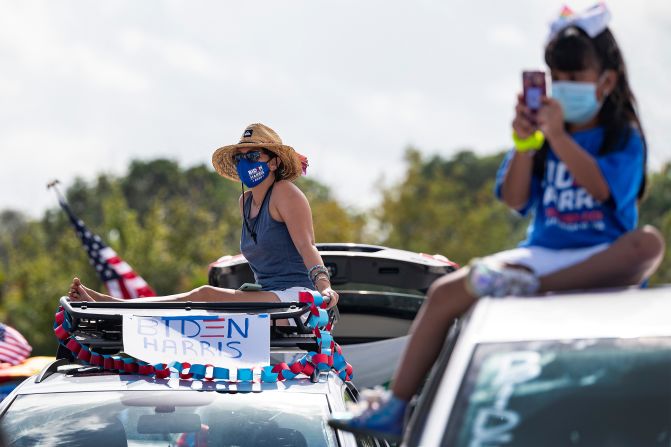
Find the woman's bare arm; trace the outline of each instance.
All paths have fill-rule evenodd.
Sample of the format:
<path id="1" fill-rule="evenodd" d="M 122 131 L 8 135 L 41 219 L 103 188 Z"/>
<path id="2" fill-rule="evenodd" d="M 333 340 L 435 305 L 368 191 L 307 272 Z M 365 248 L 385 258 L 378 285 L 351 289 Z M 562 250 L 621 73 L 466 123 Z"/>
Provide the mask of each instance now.
<path id="1" fill-rule="evenodd" d="M 312 216 L 309 202 L 303 193 L 292 182 L 282 181 L 276 183 L 271 201 L 271 217 L 274 207 L 277 214 L 274 218 L 278 218 L 286 224 L 292 240 L 304 262 L 305 266 L 309 269 L 315 265 L 323 265 L 323 261 L 316 247 L 314 233 Z M 330 294 L 331 298 L 330 306 L 334 306 L 337 301 L 337 293 L 331 289 L 329 280 L 324 279 L 318 280 L 316 285 L 320 292 Z"/>

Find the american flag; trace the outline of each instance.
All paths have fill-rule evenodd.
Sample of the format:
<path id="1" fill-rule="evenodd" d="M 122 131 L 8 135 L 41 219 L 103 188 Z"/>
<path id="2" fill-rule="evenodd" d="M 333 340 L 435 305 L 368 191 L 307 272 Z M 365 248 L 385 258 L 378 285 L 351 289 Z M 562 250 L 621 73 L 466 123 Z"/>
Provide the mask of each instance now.
<path id="1" fill-rule="evenodd" d="M 23 336 L 15 329 L 0 322 L 0 362 L 4 363 L 8 363 L 12 365 L 17 365 L 21 363 L 30 355 L 32 348 Z"/>
<path id="2" fill-rule="evenodd" d="M 111 296 L 127 299 L 142 297 L 150 297 L 157 295 L 146 281 L 135 272 L 130 265 L 123 261 L 112 248 L 107 246 L 98 235 L 92 233 L 88 230 L 83 221 L 75 216 L 63 198 L 59 193 L 59 203 L 68 216 L 83 244 L 88 254 L 90 264 L 95 268 L 99 277 L 106 287 Z"/>

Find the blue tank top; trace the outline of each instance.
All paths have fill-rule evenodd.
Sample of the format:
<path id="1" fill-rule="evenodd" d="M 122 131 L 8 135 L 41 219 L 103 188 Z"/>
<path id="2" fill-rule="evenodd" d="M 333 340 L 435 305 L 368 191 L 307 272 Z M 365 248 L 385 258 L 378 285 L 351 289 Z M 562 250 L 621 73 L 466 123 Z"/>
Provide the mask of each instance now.
<path id="1" fill-rule="evenodd" d="M 282 290 L 293 287 L 303 287 L 315 289 L 309 278 L 307 269 L 291 238 L 286 223 L 276 221 L 270 214 L 269 205 L 274 184 L 267 192 L 258 215 L 253 218 L 249 218 L 251 207 L 252 193 L 245 198 L 243 204 L 243 212 L 247 219 L 247 225 L 243 221 L 240 246 L 241 252 L 247 260 L 254 274 L 256 283 L 261 285 L 263 291 L 276 290 Z M 249 229 L 256 233 L 256 242 L 255 242 Z"/>

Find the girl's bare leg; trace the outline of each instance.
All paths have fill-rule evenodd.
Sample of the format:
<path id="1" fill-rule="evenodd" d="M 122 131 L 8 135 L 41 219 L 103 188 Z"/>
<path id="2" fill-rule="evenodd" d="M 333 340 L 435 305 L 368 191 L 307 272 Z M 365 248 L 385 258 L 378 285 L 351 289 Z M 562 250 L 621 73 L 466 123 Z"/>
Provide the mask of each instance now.
<path id="1" fill-rule="evenodd" d="M 412 334 L 400 361 L 400 365 L 412 365 L 408 368 L 397 370 L 392 381 L 392 390 L 395 396 L 401 399 L 408 400 L 415 394 L 437 358 L 450 326 L 450 322 L 464 313 L 475 303 L 476 299 L 466 288 L 466 279 L 469 271 L 467 267 L 445 276 L 434 282 L 430 288 L 425 302 L 411 328 Z M 647 226 L 641 229 L 633 231 L 624 235 L 603 252 L 598 253 L 581 263 L 541 278 L 540 292 L 611 286 L 621 286 L 638 284 L 654 272 L 661 262 L 664 252 L 664 241 L 660 233 L 652 227 Z"/>
<path id="2" fill-rule="evenodd" d="M 592 256 L 583 262 L 540 278 L 540 292 L 582 289 L 604 287 L 614 287 L 636 285 L 641 283 L 657 269 L 663 258 L 665 246 L 663 237 L 658 230 L 651 226 L 647 226 L 625 234 L 613 243 L 609 248 Z"/>
<path id="3" fill-rule="evenodd" d="M 397 368 L 392 381 L 392 391 L 395 396 L 408 402 L 419 388 L 438 356 L 448 331 L 451 321 L 464 313 L 477 300 L 466 290 L 466 280 L 469 268 L 464 267 L 437 280 L 432 284 L 428 292 L 426 300 L 411 327 L 411 336 L 400 360 L 400 365 L 408 365 L 408 368 Z"/>

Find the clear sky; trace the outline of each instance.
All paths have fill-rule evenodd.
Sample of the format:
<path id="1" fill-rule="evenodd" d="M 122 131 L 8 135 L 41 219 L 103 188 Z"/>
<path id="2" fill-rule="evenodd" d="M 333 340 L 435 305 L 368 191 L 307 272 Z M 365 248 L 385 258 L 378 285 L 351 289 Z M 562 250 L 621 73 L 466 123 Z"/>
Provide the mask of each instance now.
<path id="1" fill-rule="evenodd" d="M 213 149 L 237 141 L 247 123 L 262 122 L 276 129 L 285 142 L 310 157 L 309 175 L 329 185 L 339 199 L 357 208 L 371 206 L 378 200 L 375 185 L 383 179 L 387 184 L 403 173 L 402 154 L 409 145 L 446 156 L 465 147 L 485 155 L 508 146 L 513 106 L 522 68 L 542 67 L 542 49 L 550 21 L 558 15 L 562 2 L 530 0 L 500 1 L 441 0 L 404 2 L 381 0 L 327 2 L 322 0 L 270 1 L 66 0 L 58 1 L 0 0 L 0 209 L 14 208 L 36 217 L 57 202 L 44 186 L 55 177 L 68 186 L 77 175 L 89 179 L 101 172 L 122 174 L 131 159 L 172 158 L 187 166 L 209 162 Z M 671 157 L 671 3 L 667 0 L 618 0 L 607 2 L 613 14 L 611 26 L 624 52 L 649 141 L 651 167 L 658 168 Z M 590 1 L 568 2 L 577 11 L 594 4 Z"/>

